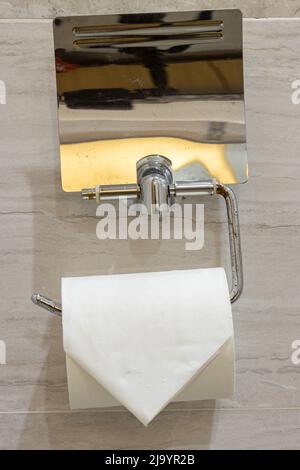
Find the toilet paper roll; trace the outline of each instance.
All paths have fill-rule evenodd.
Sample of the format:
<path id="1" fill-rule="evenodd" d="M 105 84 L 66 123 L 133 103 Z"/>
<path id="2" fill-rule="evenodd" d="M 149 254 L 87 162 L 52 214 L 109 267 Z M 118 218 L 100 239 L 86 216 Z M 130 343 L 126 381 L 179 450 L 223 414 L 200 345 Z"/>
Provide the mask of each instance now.
<path id="1" fill-rule="evenodd" d="M 147 424 L 171 401 L 186 401 L 207 399 L 230 398 L 234 392 L 234 344 L 231 308 L 225 271 L 221 268 L 178 271 L 98 276 L 62 279 L 63 336 L 66 355 L 70 405 L 72 409 L 125 405 L 142 423 Z"/>

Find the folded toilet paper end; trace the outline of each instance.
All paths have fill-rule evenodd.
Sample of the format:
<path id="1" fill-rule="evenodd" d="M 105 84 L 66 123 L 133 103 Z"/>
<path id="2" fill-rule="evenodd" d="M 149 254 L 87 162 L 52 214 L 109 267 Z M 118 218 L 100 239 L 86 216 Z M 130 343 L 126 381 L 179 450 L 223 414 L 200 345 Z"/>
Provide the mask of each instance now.
<path id="1" fill-rule="evenodd" d="M 63 308 L 63 343 L 66 356 L 69 401 L 71 410 L 109 407 L 124 405 L 145 427 L 171 402 L 226 398 L 231 397 L 234 389 L 234 346 L 232 316 L 226 275 L 223 268 L 159 272 L 62 278 L 62 305 L 35 292 L 32 297 L 32 302 L 61 317 Z M 172 296 L 168 295 L 172 287 Z M 145 303 L 145 298 L 152 300 Z M 117 288 L 119 296 L 115 296 Z M 151 296 L 154 291 L 157 295 Z"/>
<path id="2" fill-rule="evenodd" d="M 139 273 L 63 278 L 61 287 L 63 312 L 63 344 L 67 359 L 68 388 L 70 409 L 87 409 L 123 405 L 145 426 L 172 401 L 190 401 L 204 399 L 228 398 L 232 394 L 234 379 L 234 353 L 232 316 L 227 279 L 223 268 L 212 268 Z"/>

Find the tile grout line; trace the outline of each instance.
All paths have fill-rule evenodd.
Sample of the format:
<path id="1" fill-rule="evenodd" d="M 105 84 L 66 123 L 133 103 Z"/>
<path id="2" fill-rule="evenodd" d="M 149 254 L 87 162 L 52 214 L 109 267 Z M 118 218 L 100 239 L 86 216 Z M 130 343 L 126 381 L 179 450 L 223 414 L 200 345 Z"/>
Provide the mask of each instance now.
<path id="1" fill-rule="evenodd" d="M 17 24 L 24 23 L 22 24 L 31 23 L 52 23 L 55 17 L 50 17 L 48 18 L 0 18 L 0 24 Z M 249 17 L 243 17 L 243 22 L 261 22 L 284 21 L 300 21 L 300 17 L 265 17 L 261 18 Z M 83 16 L 95 16 L 91 13 Z M 76 15 L 62 15 L 65 16 L 78 16 Z M 98 15 L 101 16 L 106 15 L 103 13 Z M 142 13 L 150 13 L 146 11 L 141 12 Z M 114 14 L 123 14 L 118 12 Z M 169 10 L 170 13 L 173 10 Z M 115 13 L 111 13 L 112 15 Z M 180 12 L 180 10 L 177 11 Z"/>
<path id="2" fill-rule="evenodd" d="M 18 18 L 0 18 L 0 24 L 17 24 L 24 23 L 22 24 L 31 23 L 47 23 L 52 22 L 54 18 L 26 18 L 22 19 Z"/>
<path id="3" fill-rule="evenodd" d="M 259 411 L 300 411 L 300 407 L 244 407 L 242 408 L 204 408 L 202 409 L 196 408 L 163 410 L 161 413 L 191 412 L 207 412 L 222 411 L 226 412 L 230 411 L 236 412 Z M 114 413 L 129 413 L 129 411 L 125 409 L 123 410 L 109 410 L 92 409 L 88 410 L 36 410 L 28 411 L 24 410 L 16 411 L 0 411 L 0 415 L 28 415 L 51 414 L 88 414 L 93 413 L 97 414 Z"/>

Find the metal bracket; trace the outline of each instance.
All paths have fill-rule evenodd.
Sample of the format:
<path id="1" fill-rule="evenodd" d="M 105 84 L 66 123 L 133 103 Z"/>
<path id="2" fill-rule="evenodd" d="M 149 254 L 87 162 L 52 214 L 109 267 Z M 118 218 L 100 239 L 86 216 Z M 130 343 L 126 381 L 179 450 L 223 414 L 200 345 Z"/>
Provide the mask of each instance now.
<path id="1" fill-rule="evenodd" d="M 150 213 L 158 213 L 162 214 L 166 205 L 171 205 L 172 201 L 175 197 L 186 196 L 195 196 L 220 195 L 224 198 L 226 203 L 228 227 L 231 262 L 231 270 L 232 284 L 230 294 L 231 303 L 235 302 L 241 295 L 243 287 L 243 273 L 240 234 L 238 210 L 237 201 L 233 190 L 228 187 L 213 180 L 181 182 L 174 182 L 173 178 L 172 165 L 170 160 L 160 155 L 150 155 L 142 159 L 137 162 L 137 184 L 118 185 L 98 186 L 94 188 L 83 189 L 81 194 L 83 199 L 88 200 L 95 200 L 99 203 L 103 200 L 111 200 L 123 197 L 132 198 L 139 198 L 147 207 Z M 33 294 L 32 301 L 36 304 L 60 316 L 62 312 L 61 305 L 39 294 Z"/>

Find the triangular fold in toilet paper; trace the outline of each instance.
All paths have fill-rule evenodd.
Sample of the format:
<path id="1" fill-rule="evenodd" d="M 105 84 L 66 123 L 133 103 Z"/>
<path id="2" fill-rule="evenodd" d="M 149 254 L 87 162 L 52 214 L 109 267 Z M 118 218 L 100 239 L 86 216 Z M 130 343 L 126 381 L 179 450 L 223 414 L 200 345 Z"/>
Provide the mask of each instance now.
<path id="1" fill-rule="evenodd" d="M 211 269 L 87 277 L 83 278 L 63 278 L 62 283 L 62 294 L 64 345 L 67 355 L 75 361 L 100 384 L 119 402 L 128 408 L 145 426 L 216 356 L 223 345 L 232 335 L 231 309 L 225 272 L 222 268 Z"/>
<path id="2" fill-rule="evenodd" d="M 172 399 L 172 402 L 185 402 L 203 400 L 213 400 L 217 399 L 232 398 L 234 391 L 234 339 L 233 336 L 225 342 L 218 352 L 195 377 L 184 389 Z M 109 392 L 84 369 L 75 361 L 66 354 L 67 377 L 70 408 L 76 410 L 80 409 L 103 408 L 120 406 L 120 402 L 115 399 Z"/>

